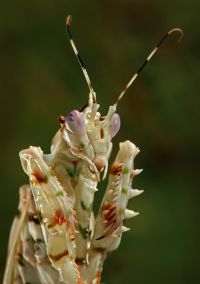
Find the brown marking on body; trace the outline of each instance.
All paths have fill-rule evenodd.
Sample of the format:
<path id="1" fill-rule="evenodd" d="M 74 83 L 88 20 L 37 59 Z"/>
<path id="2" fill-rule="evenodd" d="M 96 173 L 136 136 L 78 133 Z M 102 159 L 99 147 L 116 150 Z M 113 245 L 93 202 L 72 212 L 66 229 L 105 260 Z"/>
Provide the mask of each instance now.
<path id="1" fill-rule="evenodd" d="M 116 221 L 117 211 L 117 205 L 115 204 L 106 204 L 103 208 L 102 214 L 105 222 L 105 227 L 109 227 L 110 225 Z"/>
<path id="2" fill-rule="evenodd" d="M 47 224 L 47 228 L 50 229 L 52 229 L 58 224 L 54 223 L 50 223 L 52 224 Z"/>
<path id="3" fill-rule="evenodd" d="M 116 210 L 112 210 L 114 211 L 109 211 L 109 212 L 105 214 L 105 219 L 107 222 L 106 223 L 106 227 L 108 227 L 111 223 L 115 222 L 116 218 Z"/>
<path id="4" fill-rule="evenodd" d="M 33 182 L 36 184 L 47 183 L 48 177 L 40 172 L 41 171 L 35 170 L 37 171 L 32 172 L 31 176 L 33 177 Z"/>
<path id="5" fill-rule="evenodd" d="M 65 122 L 65 117 L 62 115 L 60 115 L 59 119 L 58 119 L 61 125 L 62 126 Z"/>
<path id="6" fill-rule="evenodd" d="M 28 221 L 30 222 L 34 222 L 36 225 L 40 225 L 40 223 L 39 216 L 37 214 L 33 214 L 29 213 L 28 217 Z"/>
<path id="7" fill-rule="evenodd" d="M 51 255 L 50 253 L 49 257 L 52 261 L 56 262 L 63 258 L 63 257 L 68 256 L 68 252 L 66 249 L 64 252 L 57 255 Z"/>
<path id="8" fill-rule="evenodd" d="M 67 229 L 69 233 L 70 240 L 73 241 L 75 240 L 75 236 L 78 232 L 76 231 L 76 227 L 75 223 L 78 222 L 75 217 L 73 214 L 73 219 L 70 223 L 67 219 L 66 222 Z"/>
<path id="9" fill-rule="evenodd" d="M 117 218 L 117 204 L 115 203 L 110 203 L 106 201 L 103 206 L 102 209 L 102 215 L 104 226 L 104 230 L 105 230 L 103 235 L 96 239 L 97 240 L 103 239 L 104 238 L 110 235 L 118 228 L 120 224 L 120 220 L 117 220 L 120 218 Z"/>
<path id="10" fill-rule="evenodd" d="M 107 250 L 105 248 L 99 247 L 94 247 L 93 250 L 95 252 L 103 254 L 107 253 Z"/>
<path id="11" fill-rule="evenodd" d="M 24 256 L 20 253 L 17 253 L 16 256 L 16 258 L 20 266 L 24 266 L 23 257 Z"/>
<path id="12" fill-rule="evenodd" d="M 106 118 L 106 116 L 101 116 L 99 120 L 102 121 L 104 121 Z"/>
<path id="13" fill-rule="evenodd" d="M 103 139 L 104 137 L 104 131 L 102 127 L 100 130 L 100 138 Z"/>
<path id="14" fill-rule="evenodd" d="M 45 257 L 47 259 L 39 260 L 36 261 L 37 265 L 41 266 L 45 264 L 49 264 L 49 260 Z"/>
<path id="15" fill-rule="evenodd" d="M 121 174 L 122 170 L 122 169 L 123 164 L 122 163 L 116 163 L 112 164 L 112 165 L 110 169 L 110 174 L 115 175 Z"/>
<path id="16" fill-rule="evenodd" d="M 78 284 L 84 284 L 84 282 L 79 276 L 77 283 Z"/>
<path id="17" fill-rule="evenodd" d="M 116 204 L 115 203 L 111 203 L 107 201 L 105 201 L 103 207 L 105 209 L 113 210 L 116 206 Z"/>
<path id="18" fill-rule="evenodd" d="M 113 233 L 117 231 L 120 227 L 121 223 L 120 220 L 115 220 L 114 224 L 113 222 L 112 224 L 104 233 L 104 234 L 96 239 L 96 240 L 100 240 L 109 236 L 112 237 L 114 237 L 114 234 Z"/>
<path id="19" fill-rule="evenodd" d="M 78 266 L 81 266 L 85 264 L 86 263 L 85 258 L 80 258 L 76 257 L 75 261 Z"/>
<path id="20" fill-rule="evenodd" d="M 70 240 L 73 241 L 75 240 L 75 235 L 70 235 Z"/>
<path id="21" fill-rule="evenodd" d="M 99 271 L 97 271 L 96 276 L 95 280 L 96 279 L 97 280 L 96 284 L 100 284 L 101 280 L 101 272 Z"/>
<path id="22" fill-rule="evenodd" d="M 66 223 L 66 219 L 61 209 L 57 209 L 54 214 L 54 220 L 56 224 L 63 225 L 61 224 Z"/>
<path id="23" fill-rule="evenodd" d="M 98 171 L 101 172 L 102 172 L 102 171 L 104 168 L 104 164 L 103 164 L 101 159 L 96 158 L 94 162 Z"/>

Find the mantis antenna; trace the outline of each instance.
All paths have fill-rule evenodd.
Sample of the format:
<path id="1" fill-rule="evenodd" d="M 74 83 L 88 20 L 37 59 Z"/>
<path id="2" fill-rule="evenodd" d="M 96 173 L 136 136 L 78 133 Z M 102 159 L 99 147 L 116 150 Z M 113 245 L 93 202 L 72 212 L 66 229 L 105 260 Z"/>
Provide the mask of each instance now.
<path id="1" fill-rule="evenodd" d="M 170 30 L 161 38 L 161 39 L 155 47 L 149 54 L 145 60 L 140 66 L 136 72 L 132 77 L 131 79 L 125 87 L 118 97 L 116 102 L 115 104 L 117 105 L 119 101 L 120 101 L 126 92 L 130 87 L 136 79 L 138 76 L 142 71 L 146 65 L 151 59 L 158 50 L 159 48 L 162 44 L 171 34 L 175 32 L 179 32 L 180 34 L 180 38 L 179 36 L 178 42 L 180 42 L 182 40 L 183 36 L 183 31 L 179 28 L 174 28 Z"/>
<path id="2" fill-rule="evenodd" d="M 80 65 L 86 80 L 89 90 L 89 97 L 92 102 L 96 102 L 96 95 L 94 91 L 88 74 L 84 64 L 77 49 L 71 34 L 70 27 L 72 20 L 72 16 L 70 15 L 68 15 L 66 21 L 66 29 L 69 37 L 70 43 L 77 59 Z"/>

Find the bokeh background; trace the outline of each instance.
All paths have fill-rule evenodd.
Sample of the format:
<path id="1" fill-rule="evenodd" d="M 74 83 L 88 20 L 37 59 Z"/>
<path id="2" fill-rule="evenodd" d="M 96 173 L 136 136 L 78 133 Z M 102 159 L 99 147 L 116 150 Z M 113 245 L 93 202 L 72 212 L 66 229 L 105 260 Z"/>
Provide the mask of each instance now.
<path id="1" fill-rule="evenodd" d="M 199 250 L 199 168 L 200 140 L 199 51 L 200 40 L 199 25 L 199 13 L 200 5 L 198 1 L 118 0 L 85 1 L 47 0 L 24 0 L 12 1 L 1 1 L 0 18 L 0 48 L 1 148 L 0 249 L 0 278 L 2 278 L 5 264 L 8 236 L 12 220 L 17 211 L 18 199 L 18 187 L 28 181 L 19 162 L 18 152 L 30 145 L 40 145 L 45 152 L 49 151 L 51 139 L 58 127 L 57 117 L 61 114 L 66 114 L 71 110 L 80 108 L 87 100 L 88 90 L 81 71 L 69 44 L 65 31 L 65 18 L 70 12 L 73 16 L 73 34 L 96 91 L 102 113 L 106 113 L 109 105 L 113 103 L 116 97 L 154 45 L 168 29 L 178 26 L 184 30 L 185 36 L 181 43 L 177 45 L 178 34 L 172 35 L 140 76 L 121 102 L 118 109 L 122 122 L 121 131 L 114 140 L 115 145 L 112 160 L 117 151 L 119 142 L 129 138 L 140 147 L 141 152 L 136 159 L 136 166 L 144 169 L 144 173 L 135 179 L 133 187 L 145 189 L 145 194 L 130 201 L 129 208 L 142 212 L 140 216 L 126 223 L 132 230 L 125 234 L 120 248 L 109 257 L 104 268 L 103 283 L 114 284 L 128 283 L 147 284 L 169 284 L 200 283 Z M 102 195 L 103 187 L 97 196 L 98 201 Z"/>

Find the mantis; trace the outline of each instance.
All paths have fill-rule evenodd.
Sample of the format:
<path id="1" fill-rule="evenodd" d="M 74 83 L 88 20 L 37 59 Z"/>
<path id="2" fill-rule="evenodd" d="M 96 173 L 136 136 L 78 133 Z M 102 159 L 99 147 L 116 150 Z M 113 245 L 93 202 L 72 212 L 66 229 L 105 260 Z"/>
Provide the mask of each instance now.
<path id="1" fill-rule="evenodd" d="M 141 194 L 144 190 L 132 189 L 132 183 L 134 179 L 143 170 L 134 168 L 134 160 L 140 149 L 128 140 L 120 143 L 118 152 L 114 162 L 109 167 L 108 162 L 112 149 L 112 140 L 120 129 L 120 117 L 117 112 L 118 104 L 131 85 L 168 36 L 175 32 L 179 32 L 182 39 L 183 33 L 179 28 L 172 29 L 166 33 L 136 72 L 117 98 L 116 102 L 110 106 L 106 115 L 102 116 L 99 111 L 100 106 L 97 102 L 96 96 L 88 74 L 74 42 L 70 28 L 73 17 L 67 16 L 66 27 L 70 43 L 83 72 L 89 89 L 88 103 L 80 110 L 74 110 L 59 119 L 60 126 L 52 141 L 50 154 L 44 154 L 41 148 L 31 146 L 19 153 L 22 167 L 29 180 L 29 184 L 20 187 L 19 215 L 14 219 L 10 234 L 7 263 L 4 277 L 3 284 L 23 284 L 27 283 L 38 284 L 53 284 L 57 283 L 80 284 L 100 284 L 104 261 L 110 253 L 118 248 L 123 233 L 129 230 L 124 224 L 124 220 L 137 216 L 138 212 L 127 209 L 129 199 Z M 106 178 L 109 168 L 108 180 L 103 199 L 96 217 L 93 212 L 93 204 L 95 195 L 100 181 Z"/>

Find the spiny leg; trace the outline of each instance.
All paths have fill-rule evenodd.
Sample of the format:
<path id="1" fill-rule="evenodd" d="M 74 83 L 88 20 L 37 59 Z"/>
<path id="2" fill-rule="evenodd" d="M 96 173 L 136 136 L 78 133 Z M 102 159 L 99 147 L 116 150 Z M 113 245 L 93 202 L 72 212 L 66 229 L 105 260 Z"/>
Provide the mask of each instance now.
<path id="1" fill-rule="evenodd" d="M 47 253 L 53 267 L 59 270 L 62 281 L 69 281 L 70 284 L 75 284 L 80 278 L 79 272 L 75 260 L 75 244 L 74 240 L 75 234 L 75 219 L 73 209 L 66 193 L 43 159 L 43 153 L 40 148 L 34 147 L 30 147 L 29 149 L 21 151 L 20 156 L 23 168 L 30 179 L 31 188 L 38 213 L 40 216 L 41 227 L 43 231 L 43 235 L 45 240 Z"/>
<path id="2" fill-rule="evenodd" d="M 89 283 L 94 279 L 99 279 L 103 267 L 103 263 L 108 254 L 119 246 L 121 238 L 123 232 L 129 230 L 123 224 L 124 220 L 138 215 L 138 213 L 127 209 L 127 204 L 129 199 L 143 192 L 138 190 L 132 189 L 131 185 L 133 177 L 141 172 L 141 170 L 134 170 L 133 162 L 135 157 L 139 152 L 139 150 L 134 144 L 129 141 L 126 141 L 120 144 L 120 149 L 114 162 L 110 168 L 109 180 L 99 212 L 97 216 L 93 236 L 91 242 L 91 247 L 89 251 L 89 266 L 84 272 L 84 267 L 82 274 L 86 273 L 86 278 Z"/>

